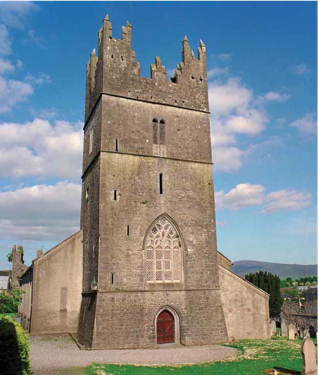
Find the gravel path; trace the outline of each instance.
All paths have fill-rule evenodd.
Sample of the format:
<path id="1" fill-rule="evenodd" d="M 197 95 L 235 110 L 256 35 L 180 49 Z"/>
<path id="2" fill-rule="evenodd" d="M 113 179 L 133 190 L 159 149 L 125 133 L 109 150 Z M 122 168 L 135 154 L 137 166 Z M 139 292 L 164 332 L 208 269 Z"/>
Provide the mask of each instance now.
<path id="1" fill-rule="evenodd" d="M 37 375 L 46 375 L 56 371 L 68 368 L 80 367 L 84 367 L 94 363 L 126 364 L 147 365 L 166 365 L 189 364 L 209 362 L 219 360 L 237 355 L 236 349 L 217 345 L 211 346 L 189 347 L 161 347 L 158 349 L 134 349 L 112 350 L 79 350 L 76 345 L 70 337 L 63 336 L 53 337 L 31 337 L 30 342 L 30 356 L 33 373 Z"/>

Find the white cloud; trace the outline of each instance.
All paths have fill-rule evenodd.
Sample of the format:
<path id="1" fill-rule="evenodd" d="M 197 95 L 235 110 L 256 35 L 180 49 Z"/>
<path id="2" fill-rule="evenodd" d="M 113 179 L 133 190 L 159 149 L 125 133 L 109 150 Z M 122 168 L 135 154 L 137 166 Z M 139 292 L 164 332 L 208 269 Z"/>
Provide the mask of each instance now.
<path id="1" fill-rule="evenodd" d="M 0 192 L 0 237 L 4 239 L 35 240 L 58 240 L 69 235 L 78 230 L 79 226 L 81 188 L 81 184 L 75 184 L 64 181 L 65 182 L 59 182 L 55 185 L 38 185 L 22 188 L 14 191 Z"/>
<path id="2" fill-rule="evenodd" d="M 174 77 L 175 76 L 176 68 L 170 68 L 172 69 L 168 69 L 166 70 L 167 74 L 167 77 L 171 78 L 170 77 L 170 76 Z"/>
<path id="3" fill-rule="evenodd" d="M 217 220 L 216 225 L 220 227 L 224 227 L 228 224 L 227 223 L 226 221 L 218 221 Z"/>
<path id="4" fill-rule="evenodd" d="M 22 61 L 18 59 L 16 65 L 16 66 L 18 70 L 22 69 L 23 65 L 23 62 Z"/>
<path id="5" fill-rule="evenodd" d="M 40 36 L 37 35 L 35 30 L 31 29 L 29 31 L 28 29 L 27 36 L 28 36 L 26 40 L 25 38 L 25 44 L 29 44 L 29 43 L 37 45 L 37 46 L 42 48 L 44 45 L 45 41 L 44 37 Z"/>
<path id="6" fill-rule="evenodd" d="M 316 134 L 317 130 L 317 121 L 315 118 L 315 114 L 313 113 L 308 113 L 302 118 L 297 120 L 290 124 L 290 126 L 296 128 L 299 132 L 301 135 L 308 136 Z"/>
<path id="7" fill-rule="evenodd" d="M 33 94 L 33 88 L 30 83 L 28 83 L 16 80 L 7 80 L 0 76 L 0 113 L 5 113 L 10 111 L 17 103 L 25 101 L 29 96 Z"/>
<path id="8" fill-rule="evenodd" d="M 53 176 L 69 180 L 77 181 L 81 174 L 82 160 L 83 124 L 79 122 L 74 124 L 63 121 L 56 121 L 53 126 L 47 120 L 35 119 L 34 121 L 23 124 L 7 123 L 0 124 L 0 150 L 1 154 L 0 165 L 0 176 L 4 177 L 19 178 L 30 176 L 44 177 L 47 176 Z"/>
<path id="9" fill-rule="evenodd" d="M 232 58 L 233 56 L 233 54 L 229 53 L 223 53 L 216 55 L 217 54 L 212 54 L 211 56 L 212 58 L 216 58 L 222 61 L 222 62 L 226 62 Z"/>
<path id="10" fill-rule="evenodd" d="M 255 103 L 260 104 L 267 102 L 282 102 L 288 100 L 290 97 L 290 95 L 285 93 L 281 93 L 273 91 L 270 91 L 266 93 L 266 94 L 258 96 Z"/>
<path id="11" fill-rule="evenodd" d="M 5 74 L 3 73 L 11 72 L 15 70 L 15 68 L 10 61 L 0 58 L 0 74 Z"/>
<path id="12" fill-rule="evenodd" d="M 296 65 L 293 69 L 295 74 L 299 75 L 303 75 L 308 73 L 312 71 L 311 70 L 308 65 L 309 64 L 303 63 L 302 64 Z"/>
<path id="13" fill-rule="evenodd" d="M 243 166 L 243 157 L 247 155 L 245 151 L 239 148 L 237 145 L 237 135 L 245 135 L 254 136 L 265 130 L 268 119 L 263 110 L 253 107 L 253 91 L 243 86 L 238 78 L 230 78 L 225 82 L 215 81 L 210 84 L 209 89 L 209 95 L 211 115 L 210 121 L 211 123 L 211 135 L 214 165 L 216 171 L 221 171 L 229 173 L 237 171 Z"/>
<path id="14" fill-rule="evenodd" d="M 243 163 L 242 159 L 244 155 L 244 151 L 236 147 L 226 146 L 216 147 L 212 150 L 213 155 L 214 171 L 220 171 L 228 173 L 235 172 L 239 170 L 242 167 Z"/>
<path id="15" fill-rule="evenodd" d="M 33 77 L 29 72 L 23 81 L 19 80 L 10 80 L 3 77 L 5 73 L 13 72 L 17 68 L 18 70 L 22 68 L 23 64 L 21 60 L 17 60 L 15 67 L 12 61 L 0 57 L 0 113 L 5 113 L 10 112 L 15 105 L 28 99 L 29 96 L 33 94 L 34 88 L 35 86 L 39 86 L 45 83 L 50 83 L 51 79 L 48 74 L 40 72 L 37 77 Z M 13 27 L 24 27 L 24 21 L 31 10 L 38 9 L 38 6 L 33 4 L 32 2 L 0 2 L 0 56 L 6 56 L 12 53 L 11 42 L 6 25 Z M 33 31 L 29 36 L 35 37 L 34 29 Z"/>
<path id="16" fill-rule="evenodd" d="M 251 109 L 245 109 L 239 110 L 237 115 L 233 115 L 228 118 L 227 123 L 228 127 L 235 133 L 245 134 L 252 135 L 258 134 L 265 130 L 265 125 L 268 121 L 268 118 L 257 109 L 249 108 Z"/>
<path id="17" fill-rule="evenodd" d="M 9 55 L 12 52 L 11 47 L 11 40 L 10 40 L 8 31 L 5 25 L 0 24 L 0 55 L 5 56 Z"/>
<path id="18" fill-rule="evenodd" d="M 30 109 L 30 112 L 33 116 L 45 119 L 53 118 L 57 116 L 59 112 L 58 109 L 54 108 L 42 108 L 38 110 L 32 109 Z"/>
<path id="19" fill-rule="evenodd" d="M 39 6 L 29 1 L 0 1 L 0 22 L 8 26 L 18 28 L 24 28 L 25 24 L 27 18 L 31 12 L 39 9 Z"/>
<path id="20" fill-rule="evenodd" d="M 223 61 L 228 61 L 232 56 L 233 58 L 233 54 L 229 54 L 223 53 L 221 54 L 220 55 L 219 53 L 218 58 Z"/>
<path id="21" fill-rule="evenodd" d="M 251 100 L 253 94 L 252 90 L 247 89 L 241 84 L 240 79 L 236 78 L 230 78 L 226 83 L 222 83 L 217 81 L 210 83 L 209 88 L 209 104 L 212 115 L 228 115 L 232 111 L 238 108 L 246 108 Z"/>
<path id="22" fill-rule="evenodd" d="M 275 191 L 267 195 L 266 200 L 268 202 L 265 206 L 265 208 L 261 213 L 273 213 L 279 211 L 298 211 L 310 206 L 311 202 L 311 193 L 304 193 L 289 189 L 282 189 L 284 190 Z"/>
<path id="23" fill-rule="evenodd" d="M 207 73 L 207 77 L 210 78 L 225 74 L 228 74 L 229 71 L 227 67 L 223 68 L 215 67 L 216 68 L 209 69 Z"/>
<path id="24" fill-rule="evenodd" d="M 25 81 L 30 83 L 34 86 L 40 86 L 45 83 L 52 83 L 51 78 L 48 74 L 41 72 L 39 72 L 37 77 L 34 76 L 29 73 L 28 72 L 25 78 Z"/>
<path id="25" fill-rule="evenodd" d="M 238 185 L 227 193 L 226 194 L 223 190 L 215 193 L 216 207 L 219 209 L 228 209 L 234 211 L 247 206 L 256 206 L 263 205 L 264 209 L 260 212 L 271 214 L 280 211 L 298 211 L 310 206 L 312 197 L 310 193 L 305 193 L 290 189 L 286 189 L 275 191 L 265 195 L 265 187 L 261 185 L 254 185 L 247 183 L 238 184 Z"/>
<path id="26" fill-rule="evenodd" d="M 234 172 L 239 170 L 243 164 L 243 158 L 249 156 L 256 147 L 243 149 L 239 148 L 239 137 L 246 135 L 255 137 L 265 131 L 269 118 L 263 104 L 271 102 L 282 102 L 288 99 L 289 95 L 285 93 L 280 93 L 273 91 L 268 92 L 255 98 L 252 90 L 243 85 L 240 79 L 235 76 L 224 81 L 220 79 L 213 81 L 209 83 L 209 103 L 211 114 L 210 118 L 211 128 L 211 136 L 215 166 L 215 170 L 226 172 Z"/>
<path id="27" fill-rule="evenodd" d="M 243 207 L 248 206 L 261 205 L 264 200 L 264 194 L 265 188 L 261 185 L 254 185 L 247 183 L 242 183 L 244 184 L 239 184 L 233 189 L 226 193 L 225 194 L 223 190 L 215 193 L 216 205 L 217 208 L 226 208 L 232 210 L 237 210 Z"/>
<path id="28" fill-rule="evenodd" d="M 286 124 L 287 121 L 286 118 L 283 117 L 276 120 L 276 127 L 279 128 L 283 128 Z"/>

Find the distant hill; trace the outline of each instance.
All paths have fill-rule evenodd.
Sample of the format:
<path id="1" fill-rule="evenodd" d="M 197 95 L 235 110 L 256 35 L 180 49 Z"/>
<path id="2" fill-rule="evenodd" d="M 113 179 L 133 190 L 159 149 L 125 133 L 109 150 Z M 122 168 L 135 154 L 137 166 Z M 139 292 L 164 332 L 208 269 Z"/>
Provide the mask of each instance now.
<path id="1" fill-rule="evenodd" d="M 234 272 L 244 277 L 245 274 L 257 272 L 262 271 L 266 271 L 276 275 L 282 278 L 290 277 L 295 279 L 300 277 L 317 275 L 317 265 L 310 265 L 290 264 L 286 264 L 265 262 L 248 260 L 243 260 L 234 262 L 231 268 Z"/>

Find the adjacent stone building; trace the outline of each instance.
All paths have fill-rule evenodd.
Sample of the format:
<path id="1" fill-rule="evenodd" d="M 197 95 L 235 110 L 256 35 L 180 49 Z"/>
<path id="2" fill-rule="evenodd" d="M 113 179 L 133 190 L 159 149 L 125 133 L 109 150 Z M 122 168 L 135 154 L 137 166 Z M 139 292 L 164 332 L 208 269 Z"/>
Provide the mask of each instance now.
<path id="1" fill-rule="evenodd" d="M 122 39 L 113 38 L 111 24 L 107 16 L 98 34 L 98 57 L 93 50 L 87 66 L 83 158 L 81 231 L 35 261 L 31 269 L 24 274 L 22 285 L 32 284 L 32 299 L 20 312 L 26 315 L 25 308 L 31 311 L 30 333 L 76 332 L 80 344 L 93 348 L 126 348 L 149 347 L 167 343 L 190 345 L 214 344 L 242 338 L 266 338 L 270 336 L 269 321 L 268 295 L 230 271 L 231 261 L 217 251 L 208 96 L 206 58 L 206 48 L 201 40 L 196 58 L 186 38 L 182 42 L 182 59 L 173 77 L 168 79 L 159 56 L 151 66 L 151 78 L 140 77 L 140 67 L 131 48 L 132 26 L 128 23 L 122 30 Z"/>
<path id="2" fill-rule="evenodd" d="M 298 302 L 290 302 L 284 301 L 281 310 L 281 322 L 286 326 L 291 324 L 295 326 L 298 336 L 303 337 L 305 331 L 309 332 L 311 337 L 315 338 L 317 334 L 317 301 L 313 302 L 306 302 L 302 304 Z"/>

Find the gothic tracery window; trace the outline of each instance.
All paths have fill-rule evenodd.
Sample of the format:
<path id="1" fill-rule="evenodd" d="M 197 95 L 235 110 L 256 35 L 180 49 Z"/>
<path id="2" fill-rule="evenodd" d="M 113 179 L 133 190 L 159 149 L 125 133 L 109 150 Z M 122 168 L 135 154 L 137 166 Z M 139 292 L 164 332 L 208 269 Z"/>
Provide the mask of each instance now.
<path id="1" fill-rule="evenodd" d="M 146 277 L 148 283 L 166 283 L 181 282 L 182 268 L 182 245 L 179 233 L 175 227 L 167 217 L 162 216 L 156 220 L 156 221 L 149 231 L 146 240 Z"/>

